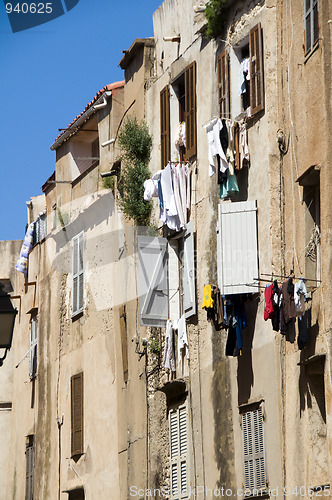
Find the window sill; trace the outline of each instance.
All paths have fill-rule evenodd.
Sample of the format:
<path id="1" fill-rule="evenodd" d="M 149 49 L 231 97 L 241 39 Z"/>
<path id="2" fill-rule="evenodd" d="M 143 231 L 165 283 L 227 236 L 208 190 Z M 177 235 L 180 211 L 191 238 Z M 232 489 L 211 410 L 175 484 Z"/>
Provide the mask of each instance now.
<path id="1" fill-rule="evenodd" d="M 316 52 L 319 47 L 319 41 L 316 42 L 316 43 L 304 57 L 304 64 L 308 63 L 307 62 L 315 52 Z"/>
<path id="2" fill-rule="evenodd" d="M 72 322 L 73 322 L 77 320 L 83 316 L 83 310 L 78 312 L 77 312 L 73 314 L 72 314 L 71 318 Z"/>
<path id="3" fill-rule="evenodd" d="M 255 498 L 265 499 L 270 498 L 270 495 L 268 491 L 264 490 L 262 490 L 262 491 L 258 489 L 257 492 L 261 491 L 261 493 L 257 495 L 246 495 L 245 494 L 244 499 L 257 499 Z"/>

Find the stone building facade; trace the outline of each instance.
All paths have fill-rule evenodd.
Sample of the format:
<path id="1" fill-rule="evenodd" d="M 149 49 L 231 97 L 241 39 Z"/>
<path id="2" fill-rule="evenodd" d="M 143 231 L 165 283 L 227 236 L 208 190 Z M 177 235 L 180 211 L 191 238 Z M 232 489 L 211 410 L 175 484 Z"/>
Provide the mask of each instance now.
<path id="1" fill-rule="evenodd" d="M 223 7 L 224 19 L 219 38 L 206 39 L 205 5 L 189 0 L 165 0 L 153 16 L 154 38 L 136 39 L 120 61 L 125 81 L 104 87 L 54 143 L 56 171 L 43 185 L 43 196 L 31 200 L 28 222 L 38 221 L 39 235 L 30 254 L 28 277 L 17 275 L 13 293 L 21 296 L 21 313 L 15 327 L 13 353 L 18 366 L 13 375 L 10 454 L 6 498 L 49 499 L 150 498 L 265 498 L 330 496 L 331 472 L 331 288 L 331 143 L 329 136 L 331 113 L 331 5 L 326 0 L 226 2 Z M 137 228 L 119 209 L 121 164 L 118 134 L 128 115 L 145 120 L 153 137 L 150 165 L 151 175 L 173 170 L 173 182 L 180 164 L 187 165 L 189 183 L 180 227 L 174 227 L 154 198 L 151 228 Z M 304 278 L 307 293 L 302 316 L 290 320 L 283 331 L 266 317 L 266 287 L 286 284 L 285 299 L 289 277 L 295 283 Z M 228 324 L 203 307 L 209 285 L 221 290 Z M 228 132 L 227 169 L 221 177 L 223 156 L 213 135 L 219 118 Z M 174 367 L 165 368 L 164 350 L 173 342 Z"/>

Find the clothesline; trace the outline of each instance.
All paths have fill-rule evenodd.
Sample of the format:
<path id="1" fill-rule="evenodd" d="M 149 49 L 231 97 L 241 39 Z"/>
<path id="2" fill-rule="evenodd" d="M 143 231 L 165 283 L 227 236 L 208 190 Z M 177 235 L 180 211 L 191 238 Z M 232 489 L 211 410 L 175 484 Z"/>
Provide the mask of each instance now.
<path id="1" fill-rule="evenodd" d="M 224 121 L 229 121 L 240 124 L 244 121 L 245 121 L 245 118 L 239 121 L 234 119 L 215 115 L 217 116 L 214 116 L 203 124 L 202 126 L 203 128 L 210 124 L 213 120 L 217 119 L 226 120 Z"/>
<path id="2" fill-rule="evenodd" d="M 291 278 L 296 279 L 301 279 L 305 281 L 310 281 L 317 282 L 321 283 L 322 281 L 320 280 L 307 278 L 302 276 L 298 277 L 294 276 L 292 271 L 289 275 L 280 275 L 269 273 L 261 273 L 262 276 L 271 276 L 271 278 L 275 277 L 278 278 L 287 279 L 291 277 Z M 270 281 L 259 278 L 255 278 L 255 280 L 266 281 Z"/>

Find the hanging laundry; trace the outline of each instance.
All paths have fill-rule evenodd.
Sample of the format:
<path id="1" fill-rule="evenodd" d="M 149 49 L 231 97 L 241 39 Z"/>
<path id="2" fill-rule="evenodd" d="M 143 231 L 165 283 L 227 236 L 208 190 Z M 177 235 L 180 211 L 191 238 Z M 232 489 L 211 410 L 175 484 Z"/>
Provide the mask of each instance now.
<path id="1" fill-rule="evenodd" d="M 169 319 L 166 324 L 166 328 L 165 343 L 163 361 L 162 366 L 165 368 L 169 369 L 173 372 L 177 371 L 176 370 L 175 365 L 174 344 L 173 339 L 174 341 L 174 336 L 172 327 L 172 323 Z"/>
<path id="2" fill-rule="evenodd" d="M 158 181 L 155 181 L 151 179 L 148 179 L 144 181 L 144 200 L 147 201 L 151 201 L 153 196 L 154 197 L 158 197 Z"/>
<path id="3" fill-rule="evenodd" d="M 178 138 L 175 142 L 176 147 L 178 148 L 182 147 L 186 147 L 186 124 L 184 121 L 180 123 L 179 128 L 179 133 Z"/>
<path id="4" fill-rule="evenodd" d="M 242 59 L 242 60 L 240 64 L 239 77 L 239 93 L 240 95 L 246 93 L 246 81 L 250 81 L 250 58 L 249 57 Z"/>
<path id="5" fill-rule="evenodd" d="M 209 309 L 213 307 L 212 289 L 212 285 L 205 285 L 204 288 L 204 298 L 202 306 L 202 308 Z"/>
<path id="6" fill-rule="evenodd" d="M 265 286 L 264 295 L 265 300 L 264 319 L 266 321 L 274 317 L 274 305 L 273 294 L 274 296 L 273 290 L 273 286 L 272 284 L 266 287 Z"/>
<path id="7" fill-rule="evenodd" d="M 170 163 L 162 170 L 160 179 L 161 181 L 161 186 L 163 201 L 163 207 L 160 207 L 160 219 L 172 230 L 179 231 L 181 227 L 181 223 L 176 205 L 175 196 L 173 186 L 171 165 Z"/>
<path id="8" fill-rule="evenodd" d="M 213 118 L 205 127 L 207 135 L 209 150 L 208 148 L 209 170 L 209 175 L 210 177 L 214 175 L 216 170 L 214 160 L 218 154 L 220 158 L 220 168 L 221 172 L 225 172 L 228 168 L 228 165 L 226 157 L 220 141 L 220 133 L 223 127 L 223 124 L 220 118 Z"/>
<path id="9" fill-rule="evenodd" d="M 228 162 L 229 172 L 230 175 L 234 175 L 235 160 L 234 151 L 234 122 L 230 120 L 227 120 L 228 140 L 228 145 L 226 153 L 226 158 Z"/>
<path id="10" fill-rule="evenodd" d="M 305 299 L 307 292 L 307 290 L 304 281 L 301 279 L 295 283 L 294 290 L 294 299 L 296 314 L 298 316 L 302 316 L 305 312 Z"/>
<path id="11" fill-rule="evenodd" d="M 294 299 L 294 287 L 293 283 L 292 278 L 289 278 L 288 281 L 283 283 L 281 288 L 282 294 L 282 306 L 280 309 L 280 333 L 286 336 L 286 340 L 292 343 L 295 341 L 295 321 L 296 313 Z"/>
<path id="12" fill-rule="evenodd" d="M 182 315 L 180 319 L 173 323 L 173 328 L 178 331 L 178 357 L 177 361 L 178 367 L 179 369 L 181 365 L 182 356 L 182 352 L 185 348 L 185 354 L 187 359 L 189 359 L 189 345 L 186 330 L 186 324 L 185 315 Z"/>
<path id="13" fill-rule="evenodd" d="M 171 166 L 172 172 L 172 176 L 176 207 L 177 209 L 180 221 L 180 227 L 183 229 L 187 223 L 187 209 L 188 203 L 187 201 L 188 191 L 187 187 L 189 180 L 188 181 L 189 170 L 187 165 L 179 163 Z"/>
<path id="14" fill-rule="evenodd" d="M 279 331 L 280 323 L 280 298 L 281 292 L 278 285 L 277 280 L 274 280 L 273 287 L 273 304 L 274 314 L 272 318 L 272 326 L 274 331 Z"/>
<path id="15" fill-rule="evenodd" d="M 242 333 L 242 329 L 247 326 L 247 321 L 244 303 L 243 300 L 243 296 L 232 296 L 231 300 L 226 298 L 224 302 L 226 306 L 228 318 L 227 317 L 228 329 L 228 335 L 226 345 L 226 350 L 225 352 L 226 356 L 240 356 L 242 353 L 243 342 Z"/>
<path id="16" fill-rule="evenodd" d="M 225 119 L 222 119 L 222 127 L 220 131 L 220 142 L 223 150 L 226 156 L 226 154 L 228 146 L 228 132 L 227 128 L 226 121 Z"/>
<path id="17" fill-rule="evenodd" d="M 305 348 L 309 341 L 309 329 L 308 325 L 309 321 L 309 311 L 304 311 L 306 312 L 302 315 L 298 317 L 298 338 L 297 340 L 299 349 L 302 350 Z"/>
<path id="18" fill-rule="evenodd" d="M 224 199 L 239 192 L 238 184 L 237 182 L 236 175 L 230 175 L 229 170 L 227 172 L 227 181 L 220 185 L 220 199 Z"/>
<path id="19" fill-rule="evenodd" d="M 240 152 L 241 156 L 242 159 L 240 168 L 249 164 L 250 159 L 250 155 L 248 146 L 247 141 L 247 128 L 246 124 L 243 120 L 240 125 L 240 142 L 241 148 Z"/>
<path id="20" fill-rule="evenodd" d="M 20 272 L 27 276 L 28 272 L 28 257 L 32 249 L 33 245 L 33 239 L 35 223 L 33 222 L 28 226 L 21 250 L 15 269 Z"/>

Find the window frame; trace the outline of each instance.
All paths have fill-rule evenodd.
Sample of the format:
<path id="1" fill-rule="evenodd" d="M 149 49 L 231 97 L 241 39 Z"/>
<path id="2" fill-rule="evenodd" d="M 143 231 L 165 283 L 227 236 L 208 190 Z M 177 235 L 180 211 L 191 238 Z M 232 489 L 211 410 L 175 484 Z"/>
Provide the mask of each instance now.
<path id="1" fill-rule="evenodd" d="M 72 318 L 83 312 L 84 306 L 84 266 L 85 262 L 84 255 L 84 231 L 82 231 L 74 237 L 73 236 L 72 243 Z"/>
<path id="2" fill-rule="evenodd" d="M 316 49 L 319 44 L 319 4 L 318 0 L 304 0 L 304 54 L 306 58 Z M 307 19 L 309 19 L 310 31 L 310 47 L 307 46 Z M 317 36 L 315 39 L 315 15 L 314 10 L 316 6 L 317 10 Z M 310 3 L 308 9 L 306 7 L 306 2 Z"/>
<path id="3" fill-rule="evenodd" d="M 76 374 L 71 377 L 71 456 L 76 457 L 82 455 L 84 452 L 84 383 L 83 372 L 81 372 Z"/>

